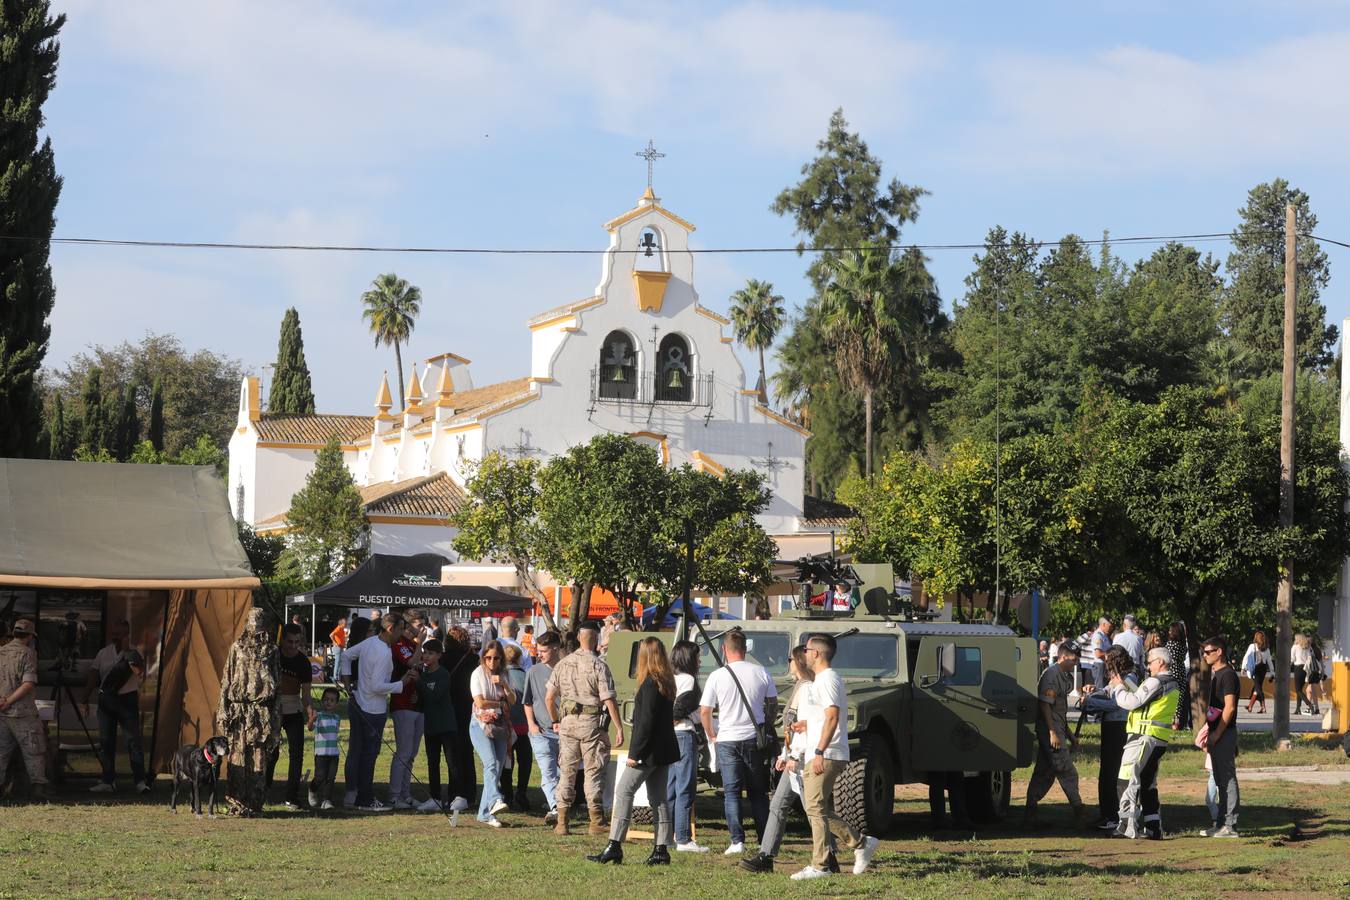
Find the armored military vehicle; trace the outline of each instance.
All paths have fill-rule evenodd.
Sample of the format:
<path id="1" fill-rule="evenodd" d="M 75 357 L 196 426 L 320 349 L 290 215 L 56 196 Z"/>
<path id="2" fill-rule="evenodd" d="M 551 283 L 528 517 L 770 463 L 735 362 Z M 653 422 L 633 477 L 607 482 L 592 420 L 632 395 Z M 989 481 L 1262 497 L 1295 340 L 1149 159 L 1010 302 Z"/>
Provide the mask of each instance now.
<path id="1" fill-rule="evenodd" d="M 818 633 L 834 635 L 838 647 L 833 666 L 846 682 L 851 760 L 837 787 L 836 808 L 852 824 L 873 834 L 884 834 L 892 821 L 895 784 L 928 782 L 937 774 L 962 773 L 969 811 L 976 820 L 998 820 L 1009 807 L 1011 771 L 1034 761 L 1037 663 L 1035 643 L 1004 626 L 939 623 L 914 614 L 895 592 L 890 566 L 854 566 L 846 579 L 853 587 L 854 606 L 849 611 L 826 611 L 809 603 L 818 585 L 823 595 L 830 585 L 804 581 L 799 607 L 763 621 L 711 622 L 705 627 L 688 626 L 688 636 L 702 648 L 700 686 L 720 661 L 720 645 L 730 630 L 741 630 L 747 641 L 747 657 L 765 667 L 776 680 L 783 705 L 793 690 L 788 666 L 791 649 Z M 637 643 L 650 634 L 620 631 L 611 637 L 606 654 L 615 678 L 623 719 L 631 722 Z M 656 634 L 671 644 L 685 635 L 684 622 L 675 631 Z M 716 775 L 703 770 L 704 779 L 716 785 Z"/>

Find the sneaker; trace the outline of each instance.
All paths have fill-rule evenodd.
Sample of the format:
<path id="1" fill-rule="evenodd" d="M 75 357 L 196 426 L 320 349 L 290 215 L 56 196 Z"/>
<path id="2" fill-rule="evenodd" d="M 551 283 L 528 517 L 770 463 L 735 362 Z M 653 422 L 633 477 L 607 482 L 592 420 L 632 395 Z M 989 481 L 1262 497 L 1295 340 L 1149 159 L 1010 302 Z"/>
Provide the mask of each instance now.
<path id="1" fill-rule="evenodd" d="M 284 808 L 289 811 L 294 812 L 302 810 L 298 804 L 288 800 L 284 804 Z"/>
<path id="2" fill-rule="evenodd" d="M 494 828 L 503 828 L 503 823 L 498 820 L 495 815 L 490 814 L 485 820 L 481 820 L 483 824 L 487 825 Z"/>
<path id="3" fill-rule="evenodd" d="M 869 836 L 864 838 L 863 845 L 858 849 L 854 851 L 855 859 L 852 873 L 859 876 L 867 870 L 875 854 L 880 842 L 879 838 Z"/>
<path id="4" fill-rule="evenodd" d="M 830 873 L 824 870 L 813 868 L 815 867 L 809 865 L 795 874 L 790 875 L 790 880 L 811 880 L 830 877 Z"/>
<path id="5" fill-rule="evenodd" d="M 434 798 L 430 798 L 416 807 L 417 810 L 424 813 L 437 812 L 441 811 L 441 804 Z"/>
<path id="6" fill-rule="evenodd" d="M 395 810 L 410 810 L 415 808 L 415 805 L 411 799 L 400 798 L 392 803 L 392 808 Z"/>
<path id="7" fill-rule="evenodd" d="M 1239 833 L 1235 828 L 1225 825 L 1220 828 L 1211 836 L 1215 838 L 1236 838 L 1240 837 Z"/>
<path id="8" fill-rule="evenodd" d="M 319 806 L 318 794 L 313 789 L 309 789 L 307 793 L 307 798 L 309 807 L 312 808 Z"/>
<path id="9" fill-rule="evenodd" d="M 751 857 L 743 859 L 739 862 L 739 867 L 750 872 L 760 874 L 773 873 L 773 857 L 761 853 Z"/>
<path id="10" fill-rule="evenodd" d="M 342 804 L 343 808 L 348 809 L 354 808 L 356 805 L 356 799 L 357 795 L 355 791 L 349 791 L 344 794 L 344 798 Z"/>
<path id="11" fill-rule="evenodd" d="M 1096 826 L 1099 830 L 1106 831 L 1113 831 L 1117 829 L 1119 825 L 1119 820 L 1103 820 Z"/>
<path id="12" fill-rule="evenodd" d="M 734 842 L 724 852 L 724 856 L 732 856 L 743 855 L 745 852 L 745 847 L 743 842 Z"/>
<path id="13" fill-rule="evenodd" d="M 1213 823 L 1211 827 L 1200 830 L 1200 835 L 1206 837 L 1214 837 L 1221 830 L 1222 826 L 1218 823 Z"/>
<path id="14" fill-rule="evenodd" d="M 382 802 L 377 799 L 373 799 L 370 804 L 364 806 L 360 805 L 356 806 L 355 809 L 362 812 L 382 813 L 391 811 L 394 808 Z"/>
<path id="15" fill-rule="evenodd" d="M 137 783 L 136 789 L 137 793 L 143 795 L 150 793 L 151 789 L 150 785 L 143 782 Z"/>
<path id="16" fill-rule="evenodd" d="M 456 796 L 450 805 L 450 810 L 453 812 L 461 812 L 467 810 L 469 806 L 467 799 L 461 796 Z"/>
<path id="17" fill-rule="evenodd" d="M 1162 830 L 1153 828 L 1146 828 L 1144 836 L 1145 840 L 1162 841 L 1164 837 Z"/>
<path id="18" fill-rule="evenodd" d="M 331 810 L 335 808 L 333 803 L 329 800 L 325 799 L 319 806 L 319 809 L 324 810 Z"/>
<path id="19" fill-rule="evenodd" d="M 676 848 L 676 852 L 701 853 L 706 853 L 710 851 L 710 847 L 699 845 L 693 840 L 683 843 L 677 843 Z"/>
<path id="20" fill-rule="evenodd" d="M 91 793 L 111 793 L 115 792 L 115 786 L 112 784 L 104 782 L 100 782 L 89 789 Z"/>
<path id="21" fill-rule="evenodd" d="M 499 813 L 509 809 L 509 804 L 500 799 L 495 802 L 489 810 L 489 815 L 494 816 Z"/>
<path id="22" fill-rule="evenodd" d="M 557 824 L 557 814 L 556 809 L 551 809 L 544 815 L 544 824 L 551 827 Z"/>

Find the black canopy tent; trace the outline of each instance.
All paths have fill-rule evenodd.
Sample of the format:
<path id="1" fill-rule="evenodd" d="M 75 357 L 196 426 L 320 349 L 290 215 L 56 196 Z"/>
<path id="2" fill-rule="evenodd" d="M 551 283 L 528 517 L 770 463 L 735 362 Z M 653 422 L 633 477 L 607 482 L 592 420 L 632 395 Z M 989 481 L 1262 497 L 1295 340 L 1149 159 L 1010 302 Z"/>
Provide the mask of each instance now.
<path id="1" fill-rule="evenodd" d="M 529 612 L 533 607 L 534 600 L 485 586 L 443 585 L 439 583 L 441 568 L 449 562 L 438 554 L 422 554 L 411 556 L 372 554 L 361 566 L 351 573 L 323 587 L 287 598 L 287 606 L 325 606 L 373 608 L 397 607 L 498 615 Z"/>

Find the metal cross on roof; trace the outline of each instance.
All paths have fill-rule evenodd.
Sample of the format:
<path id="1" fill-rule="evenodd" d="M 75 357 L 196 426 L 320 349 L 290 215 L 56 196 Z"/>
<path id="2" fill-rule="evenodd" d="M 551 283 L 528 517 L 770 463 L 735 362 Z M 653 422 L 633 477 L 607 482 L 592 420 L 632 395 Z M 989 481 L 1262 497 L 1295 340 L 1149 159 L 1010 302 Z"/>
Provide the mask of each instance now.
<path id="1" fill-rule="evenodd" d="M 667 155 L 660 152 L 655 149 L 653 140 L 649 139 L 648 145 L 642 150 L 636 152 L 635 155 L 645 159 L 647 163 L 648 177 L 648 188 L 650 189 L 653 184 L 653 165 L 655 160 L 659 158 L 663 158 Z"/>
<path id="2" fill-rule="evenodd" d="M 783 468 L 791 468 L 791 463 L 775 457 L 773 450 L 773 443 L 768 441 L 768 453 L 767 457 L 759 458 L 751 458 L 750 462 L 757 467 L 765 469 L 773 476 L 776 476 L 777 470 Z"/>

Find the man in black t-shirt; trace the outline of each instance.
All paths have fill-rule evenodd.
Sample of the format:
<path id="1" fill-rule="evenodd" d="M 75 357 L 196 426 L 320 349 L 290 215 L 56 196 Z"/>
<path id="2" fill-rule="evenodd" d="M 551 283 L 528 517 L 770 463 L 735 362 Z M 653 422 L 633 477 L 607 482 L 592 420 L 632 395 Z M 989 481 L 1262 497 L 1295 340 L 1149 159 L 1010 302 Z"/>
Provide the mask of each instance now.
<path id="1" fill-rule="evenodd" d="M 304 763 L 305 728 L 315 717 L 311 694 L 312 672 L 311 660 L 300 650 L 302 627 L 293 623 L 284 626 L 280 646 L 279 662 L 280 674 L 279 695 L 282 715 L 281 722 L 286 738 L 289 762 L 285 803 L 286 809 L 294 811 L 300 809 L 300 785 Z M 270 788 L 280 752 L 279 745 L 269 756 L 266 775 L 266 785 Z"/>
<path id="2" fill-rule="evenodd" d="M 1208 724 L 1208 734 L 1205 747 L 1210 756 L 1213 778 L 1218 792 L 1217 815 L 1213 827 L 1203 832 L 1207 837 L 1238 837 L 1237 822 L 1239 810 L 1239 790 L 1236 773 L 1236 758 L 1238 740 L 1237 713 L 1240 684 L 1236 672 L 1226 659 L 1226 640 L 1221 636 L 1214 636 L 1202 642 L 1201 653 L 1211 666 L 1209 708 L 1219 712 Z"/>

